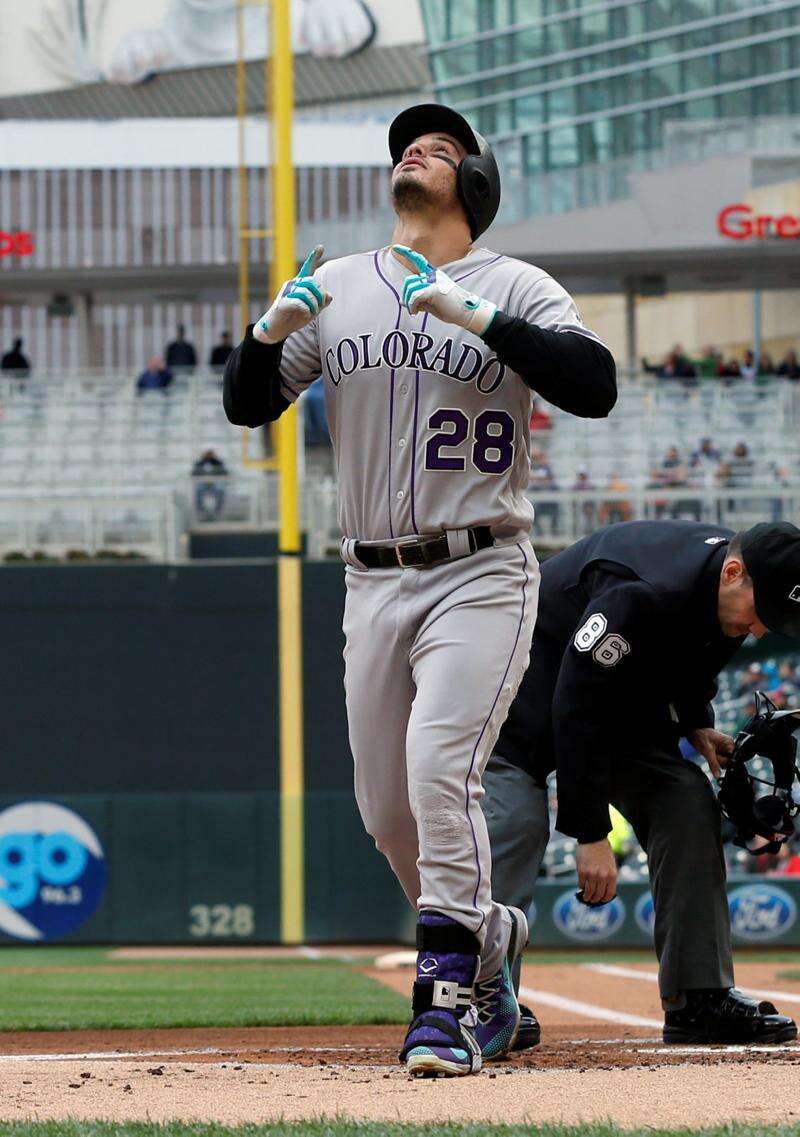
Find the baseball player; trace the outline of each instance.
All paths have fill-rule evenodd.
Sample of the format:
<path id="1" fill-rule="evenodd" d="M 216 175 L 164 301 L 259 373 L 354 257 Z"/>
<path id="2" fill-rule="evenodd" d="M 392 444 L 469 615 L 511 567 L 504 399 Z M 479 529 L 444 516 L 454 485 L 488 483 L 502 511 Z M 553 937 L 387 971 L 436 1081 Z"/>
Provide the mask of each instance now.
<path id="1" fill-rule="evenodd" d="M 549 833 L 545 778 L 557 768 L 558 831 L 578 839 L 577 869 L 584 902 L 601 905 L 614 897 L 618 870 L 608 838 L 610 803 L 628 819 L 647 855 L 655 912 L 654 934 L 667 1043 L 781 1042 L 797 1037 L 796 1024 L 769 1003 L 748 999 L 734 987 L 720 810 L 707 775 L 680 754 L 679 738 L 686 737 L 719 778 L 734 740 L 715 729 L 712 703 L 718 674 L 750 633 L 760 638 L 767 630 L 800 637 L 800 531 L 789 523 L 760 524 L 742 533 L 694 522 L 644 521 L 609 526 L 545 561 L 541 569 L 540 612 L 533 641 L 532 662 L 499 736 L 485 776 L 485 807 L 493 854 L 493 892 L 498 899 L 528 909 Z M 534 1015 L 526 1009 L 517 1043 L 536 1044 L 539 1032 Z"/>
<path id="2" fill-rule="evenodd" d="M 342 556 L 346 564 L 345 687 L 356 796 L 365 826 L 387 858 L 418 915 L 418 961 L 412 1018 L 401 1056 L 413 1074 L 468 1074 L 509 1049 L 520 1020 L 509 967 L 528 935 L 524 914 L 492 902 L 487 829 L 480 806 L 482 771 L 527 663 L 537 604 L 538 567 L 529 539 L 533 511 L 525 495 L 529 471 L 528 424 L 533 390 L 564 409 L 588 417 L 607 415 L 616 399 L 615 367 L 609 351 L 583 325 L 569 295 L 542 270 L 472 244 L 497 214 L 500 179 L 490 148 L 461 115 L 441 105 L 422 105 L 403 111 L 391 125 L 392 201 L 398 218 L 391 246 L 325 263 L 317 248 L 234 352 L 226 367 L 224 401 L 229 420 L 252 427 L 273 420 L 321 374 L 338 474 Z"/>

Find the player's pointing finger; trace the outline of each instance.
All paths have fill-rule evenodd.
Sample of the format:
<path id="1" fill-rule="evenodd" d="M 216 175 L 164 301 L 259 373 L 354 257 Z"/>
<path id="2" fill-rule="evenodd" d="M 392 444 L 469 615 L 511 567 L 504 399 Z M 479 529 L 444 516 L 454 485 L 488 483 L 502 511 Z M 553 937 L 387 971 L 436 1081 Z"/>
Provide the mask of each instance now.
<path id="1" fill-rule="evenodd" d="M 430 272 L 432 267 L 423 255 L 408 247 L 397 244 L 392 246 L 392 250 L 401 260 L 405 260 L 414 273 L 426 273 Z"/>
<path id="2" fill-rule="evenodd" d="M 308 253 L 297 275 L 301 277 L 312 275 L 321 262 L 324 254 L 324 246 L 318 244 Z"/>

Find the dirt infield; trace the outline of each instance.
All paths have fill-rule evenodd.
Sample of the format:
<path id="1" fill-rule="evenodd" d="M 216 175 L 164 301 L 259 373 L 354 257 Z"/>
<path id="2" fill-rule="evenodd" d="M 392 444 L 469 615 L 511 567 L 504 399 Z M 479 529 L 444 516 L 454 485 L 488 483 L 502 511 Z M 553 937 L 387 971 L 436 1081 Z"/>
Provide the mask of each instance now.
<path id="1" fill-rule="evenodd" d="M 800 1047 L 728 1048 L 663 1048 L 659 1037 L 661 1016 L 653 965 L 596 964 L 528 965 L 523 970 L 523 997 L 535 1006 L 542 1022 L 544 1042 L 539 1048 L 486 1068 L 477 1077 L 422 1082 L 409 1079 L 395 1059 L 404 1032 L 400 1027 L 270 1028 L 8 1034 L 0 1036 L 0 1118 L 100 1118 L 238 1122 L 340 1115 L 365 1120 L 581 1121 L 611 1119 L 622 1125 L 701 1125 L 737 1119 L 755 1122 L 791 1122 L 800 1117 L 797 1088 Z M 800 983 L 779 978 L 780 964 L 744 964 L 738 966 L 738 984 L 759 993 L 770 991 L 784 1011 L 800 1011 Z M 369 973 L 398 990 L 409 990 L 409 971 L 376 971 Z"/>

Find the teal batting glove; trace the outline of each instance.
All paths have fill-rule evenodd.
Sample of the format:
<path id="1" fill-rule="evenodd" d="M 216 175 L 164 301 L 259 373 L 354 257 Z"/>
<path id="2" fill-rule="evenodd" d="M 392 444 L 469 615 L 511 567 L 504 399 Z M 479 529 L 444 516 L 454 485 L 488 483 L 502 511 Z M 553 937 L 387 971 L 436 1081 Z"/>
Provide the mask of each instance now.
<path id="1" fill-rule="evenodd" d="M 431 265 L 423 255 L 403 245 L 393 245 L 392 250 L 396 257 L 414 270 L 403 282 L 402 303 L 412 316 L 424 311 L 434 315 L 444 322 L 458 325 L 477 335 L 483 334 L 489 327 L 497 311 L 497 305 L 463 288 L 445 273 Z"/>
<path id="2" fill-rule="evenodd" d="M 323 258 L 324 248 L 320 244 L 309 252 L 296 277 L 286 281 L 272 305 L 255 324 L 253 330 L 254 337 L 264 343 L 279 343 L 306 325 L 331 303 L 333 299 L 321 283 L 313 278 Z"/>

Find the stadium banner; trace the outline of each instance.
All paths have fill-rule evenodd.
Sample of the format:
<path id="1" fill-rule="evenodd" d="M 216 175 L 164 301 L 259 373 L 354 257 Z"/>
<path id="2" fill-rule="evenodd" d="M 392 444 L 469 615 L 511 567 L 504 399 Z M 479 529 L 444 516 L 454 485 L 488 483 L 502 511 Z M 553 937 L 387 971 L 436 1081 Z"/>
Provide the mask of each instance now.
<path id="1" fill-rule="evenodd" d="M 276 943 L 279 939 L 278 797 L 273 793 L 213 793 L 77 795 L 46 799 L 0 797 L 0 943 L 221 944 Z M 310 794 L 306 801 L 307 937 L 308 943 L 414 942 L 414 917 L 385 860 L 364 832 L 352 795 L 337 791 Z M 565 878 L 539 881 L 530 915 L 532 944 L 542 947 L 602 948 L 645 947 L 652 945 L 653 905 L 647 881 L 622 883 L 614 902 L 592 909 L 576 901 L 576 880 Z M 800 878 L 741 876 L 729 880 L 728 893 L 734 941 L 739 948 L 800 945 Z"/>

